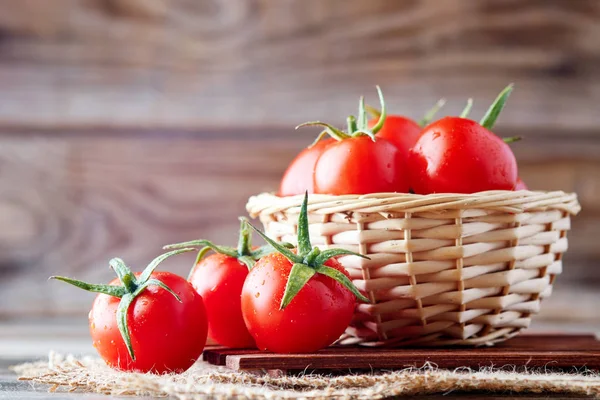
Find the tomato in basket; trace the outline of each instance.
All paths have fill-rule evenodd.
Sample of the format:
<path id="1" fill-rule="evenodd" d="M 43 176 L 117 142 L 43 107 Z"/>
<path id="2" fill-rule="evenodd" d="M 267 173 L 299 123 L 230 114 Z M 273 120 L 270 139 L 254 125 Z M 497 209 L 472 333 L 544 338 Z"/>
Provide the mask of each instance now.
<path id="1" fill-rule="evenodd" d="M 425 115 L 420 121 L 416 122 L 411 119 L 401 115 L 387 115 L 384 124 L 377 134 L 377 138 L 383 138 L 391 142 L 402 152 L 406 154 L 415 144 L 421 132 L 423 127 L 430 123 L 437 112 L 442 108 L 445 103 L 445 99 L 440 99 Z M 368 112 L 376 117 L 368 121 L 370 129 L 376 125 L 381 115 L 380 111 L 371 107 L 367 106 Z"/>
<path id="2" fill-rule="evenodd" d="M 299 155 L 289 166 L 281 181 L 279 195 L 284 196 L 298 195 L 307 191 L 312 193 L 336 195 L 351 194 L 363 194 L 379 192 L 407 192 L 409 188 L 406 167 L 406 154 L 385 138 L 376 137 L 377 132 L 383 127 L 386 116 L 385 104 L 381 90 L 377 87 L 381 105 L 381 115 L 376 124 L 369 129 L 364 97 L 360 99 L 358 118 L 351 116 L 347 119 L 348 126 L 345 132 L 329 124 L 317 121 L 304 123 L 297 127 L 317 125 L 325 128 L 310 148 Z M 331 136 L 330 140 L 320 140 L 327 135 Z"/>
<path id="3" fill-rule="evenodd" d="M 206 240 L 198 240 L 177 244 L 165 246 L 166 249 L 202 246 L 188 280 L 202 297 L 206 308 L 208 321 L 208 336 L 221 345 L 232 348 L 254 348 L 256 344 L 246 328 L 241 311 L 241 295 L 242 287 L 249 271 L 260 258 L 274 251 L 270 245 L 252 249 L 250 231 L 246 221 L 241 221 L 238 244 L 237 248 L 216 245 Z M 205 257 L 206 253 L 212 250 L 215 254 Z M 291 247 L 286 243 L 281 245 Z"/>
<path id="4" fill-rule="evenodd" d="M 314 172 L 315 164 L 325 148 L 336 141 L 332 138 L 320 140 L 309 147 L 302 150 L 290 164 L 285 172 L 280 184 L 278 196 L 290 196 L 300 194 L 305 192 L 314 193 Z"/>
<path id="5" fill-rule="evenodd" d="M 247 327 L 260 349 L 280 353 L 304 353 L 313 352 L 328 346 L 338 339 L 348 326 L 352 319 L 355 306 L 355 299 L 368 302 L 351 281 L 348 274 L 335 257 L 350 254 L 362 256 L 351 251 L 340 249 L 329 249 L 321 251 L 311 246 L 308 230 L 307 203 L 308 196 L 306 194 L 299 217 L 298 232 L 298 246 L 295 251 L 285 248 L 254 228 L 277 251 L 260 259 L 249 273 L 242 290 L 242 312 Z"/>
<path id="6" fill-rule="evenodd" d="M 515 191 L 522 190 L 529 190 L 527 186 L 521 178 L 519 177 L 517 180 L 517 181 L 514 188 Z"/>
<path id="7" fill-rule="evenodd" d="M 194 249 L 181 249 L 163 254 L 152 261 L 142 273 L 133 273 L 120 258 L 114 258 L 109 263 L 118 277 L 106 285 L 90 284 L 69 278 L 57 276 L 50 277 L 91 292 L 99 293 L 94 301 L 89 316 L 90 331 L 94 346 L 100 355 L 109 366 L 120 370 L 158 373 L 183 372 L 193 365 L 203 351 L 207 335 L 207 320 L 202 298 L 184 278 L 169 272 L 154 272 L 155 268 L 168 257 Z"/>
<path id="8" fill-rule="evenodd" d="M 460 117 L 446 117 L 432 123 L 425 127 L 415 145 L 409 153 L 408 162 L 411 189 L 418 194 L 445 193 L 472 193 L 491 190 L 513 190 L 517 182 L 517 165 L 514 154 L 507 143 L 519 138 L 500 138 L 490 131 L 514 86 L 509 85 L 500 94 L 479 123 L 466 118 L 471 102 Z"/>

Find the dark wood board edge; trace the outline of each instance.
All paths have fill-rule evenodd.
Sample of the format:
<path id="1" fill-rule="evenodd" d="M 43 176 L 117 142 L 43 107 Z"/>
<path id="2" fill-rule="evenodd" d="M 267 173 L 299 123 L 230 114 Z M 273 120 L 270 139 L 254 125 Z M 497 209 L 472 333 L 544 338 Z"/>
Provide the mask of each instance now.
<path id="1" fill-rule="evenodd" d="M 525 334 L 494 347 L 472 348 L 457 347 L 441 348 L 398 348 L 394 349 L 359 347 L 331 347 L 312 354 L 279 354 L 265 353 L 255 349 L 229 349 L 221 347 L 211 348 L 205 351 L 204 359 L 211 364 L 225 366 L 237 370 L 259 369 L 274 370 L 335 370 L 394 369 L 410 367 L 421 367 L 429 362 L 442 368 L 508 366 L 526 367 L 567 368 L 579 368 L 586 367 L 592 369 L 600 369 L 600 343 L 595 335 L 583 334 Z"/>
<path id="2" fill-rule="evenodd" d="M 324 355 L 314 354 L 307 363 L 307 357 L 294 355 L 290 356 L 270 355 L 266 358 L 262 355 L 231 355 L 226 357 L 226 366 L 235 370 L 263 369 L 298 370 L 336 370 L 343 369 L 350 370 L 361 369 L 395 369 L 413 367 L 420 368 L 427 364 L 431 364 L 440 368 L 448 368 L 471 367 L 471 368 L 512 366 L 534 368 L 583 368 L 596 369 L 600 368 L 600 352 L 553 352 L 525 354 L 521 353 L 494 354 L 490 361 L 490 353 L 483 352 L 453 353 L 443 357 L 426 352 L 411 352 L 402 357 L 398 357 L 398 352 L 392 355 L 378 354 L 376 362 L 361 354 Z"/>

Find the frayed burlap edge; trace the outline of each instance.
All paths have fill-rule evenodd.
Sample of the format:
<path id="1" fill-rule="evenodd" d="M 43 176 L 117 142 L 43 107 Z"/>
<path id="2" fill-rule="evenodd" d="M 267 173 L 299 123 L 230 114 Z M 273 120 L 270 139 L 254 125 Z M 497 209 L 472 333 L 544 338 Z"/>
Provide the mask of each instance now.
<path id="1" fill-rule="evenodd" d="M 184 374 L 158 375 L 119 372 L 109 368 L 98 358 L 78 358 L 51 353 L 48 361 L 22 364 L 12 368 L 23 380 L 50 386 L 49 391 L 63 390 L 118 395 L 172 396 L 182 399 L 336 399 L 380 399 L 392 396 L 443 393 L 454 391 L 472 392 L 553 393 L 581 395 L 600 397 L 600 375 L 587 371 L 576 374 L 546 373 L 542 371 L 530 371 L 525 373 L 510 371 L 506 368 L 475 371 L 470 369 L 442 370 L 430 365 L 420 369 L 406 369 L 401 371 L 331 377 L 307 374 L 295 376 L 272 377 L 268 375 L 233 371 L 199 362 Z"/>

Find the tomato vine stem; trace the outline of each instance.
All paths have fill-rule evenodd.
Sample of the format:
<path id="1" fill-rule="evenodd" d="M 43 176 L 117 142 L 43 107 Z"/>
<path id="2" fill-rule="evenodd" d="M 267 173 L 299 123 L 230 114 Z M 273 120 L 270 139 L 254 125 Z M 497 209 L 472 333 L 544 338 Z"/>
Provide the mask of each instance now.
<path id="1" fill-rule="evenodd" d="M 210 241 L 201 239 L 163 246 L 163 249 L 174 249 L 192 247 L 200 247 L 195 261 L 194 266 L 198 264 L 208 252 L 212 250 L 216 253 L 223 254 L 236 259 L 246 265 L 248 269 L 252 268 L 257 260 L 275 251 L 272 246 L 268 245 L 260 247 L 254 250 L 252 248 L 251 232 L 245 219 L 240 217 L 240 227 L 237 248 L 226 246 L 219 246 Z M 293 246 L 288 243 L 281 243 L 283 247 L 292 248 Z"/>
<path id="2" fill-rule="evenodd" d="M 369 136 L 374 142 L 376 139 L 376 133 L 380 131 L 384 124 L 386 117 L 386 107 L 384 98 L 380 87 L 376 86 L 377 91 L 381 107 L 381 111 L 377 111 L 377 123 L 370 129 L 367 114 L 367 107 L 365 104 L 363 96 L 360 96 L 358 118 L 352 115 L 347 117 L 347 133 L 327 123 L 316 121 L 306 122 L 296 126 L 296 129 L 307 126 L 322 126 L 325 128 L 319 135 L 315 141 L 309 147 L 314 146 L 324 135 L 328 135 L 338 141 L 363 136 Z M 375 110 L 370 107 L 369 109 Z"/>

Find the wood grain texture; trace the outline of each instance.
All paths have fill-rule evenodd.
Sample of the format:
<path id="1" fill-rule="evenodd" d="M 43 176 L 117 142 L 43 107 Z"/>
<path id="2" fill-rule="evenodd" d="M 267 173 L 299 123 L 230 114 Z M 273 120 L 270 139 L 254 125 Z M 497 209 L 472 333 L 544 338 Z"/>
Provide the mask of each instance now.
<path id="1" fill-rule="evenodd" d="M 596 285 L 600 278 L 596 238 L 600 233 L 600 114 L 595 111 L 600 101 L 600 4 L 597 0 L 487 0 L 333 1 L 151 0 L 0 0 L 0 227 L 0 316 L 85 313 L 90 295 L 45 279 L 53 273 L 62 273 L 94 281 L 109 280 L 108 258 L 119 255 L 137 269 L 159 253 L 162 244 L 199 237 L 227 243 L 237 229 L 237 219 L 249 195 L 275 188 L 280 175 L 293 155 L 313 137 L 313 131 L 293 132 L 293 126 L 306 120 L 323 119 L 339 124 L 355 108 L 360 93 L 375 103 L 374 84 L 381 85 L 391 110 L 417 118 L 441 96 L 450 100 L 443 114 L 458 114 L 468 96 L 476 98 L 472 116 L 479 117 L 499 90 L 513 80 L 517 86 L 497 126 L 501 136 L 522 135 L 526 140 L 513 146 L 520 163 L 520 174 L 532 188 L 577 191 L 584 211 L 575 218 L 558 290 L 574 282 Z M 592 305 L 570 313 L 570 304 L 559 305 L 561 318 L 594 314 Z M 193 256 L 169 261 L 165 266 L 185 275 Z"/>
<path id="2" fill-rule="evenodd" d="M 309 0 L 277 1 L 183 0 L 56 0 L 52 2 L 0 0 L 0 87 L 0 123 L 4 126 L 78 126 L 101 125 L 124 126 L 261 126 L 265 124 L 294 125 L 305 120 L 341 118 L 354 108 L 359 93 L 375 101 L 374 84 L 381 84 L 391 109 L 417 118 L 441 96 L 449 98 L 448 113 L 458 113 L 469 95 L 476 100 L 473 115 L 481 115 L 496 93 L 510 81 L 518 85 L 511 101 L 512 112 L 502 116 L 501 124 L 511 127 L 562 127 L 571 131 L 599 126 L 600 115 L 594 111 L 600 100 L 600 46 L 596 39 L 600 33 L 600 4 L 595 0 L 488 0 L 334 1 Z"/>
<path id="3" fill-rule="evenodd" d="M 111 257 L 120 256 L 135 269 L 139 269 L 160 252 L 163 244 L 204 237 L 226 245 L 237 239 L 238 216 L 245 214 L 244 206 L 249 195 L 276 189 L 278 181 L 287 164 L 313 133 L 295 134 L 276 129 L 255 131 L 157 131 L 153 133 L 112 131 L 52 132 L 48 130 L 0 133 L 0 255 L 0 317 L 25 315 L 84 314 L 89 306 L 91 295 L 57 282 L 46 282 L 47 277 L 54 274 L 63 274 L 95 282 L 109 281 L 112 275 L 107 263 Z M 570 249 L 565 256 L 565 269 L 558 282 L 557 291 L 568 290 L 570 283 L 598 284 L 600 277 L 596 262 L 600 254 L 596 239 L 600 233 L 600 187 L 596 178 L 600 175 L 600 161 L 596 156 L 599 142 L 570 138 L 558 139 L 548 150 L 544 147 L 550 142 L 533 132 L 531 138 L 515 146 L 524 179 L 534 188 L 551 190 L 556 189 L 579 192 L 583 212 L 574 219 L 569 238 Z M 549 318 L 560 309 L 560 318 L 593 318 L 596 314 L 588 297 L 577 311 L 567 304 L 557 304 L 542 311 Z M 166 268 L 185 275 L 193 260 L 192 255 L 183 255 L 164 263 Z M 563 150 L 569 147 L 582 150 L 578 158 Z M 541 157 L 544 152 L 556 153 L 552 159 Z"/>
<path id="4" fill-rule="evenodd" d="M 216 365 L 223 365 L 235 370 L 321 371 L 336 370 L 341 371 L 383 369 L 400 369 L 412 367 L 420 368 L 430 362 L 440 368 L 472 368 L 509 366 L 519 368 L 581 368 L 600 369 L 600 343 L 594 335 L 522 335 L 496 346 L 472 349 L 452 348 L 431 348 L 375 349 L 362 347 L 335 347 L 324 349 L 312 354 L 275 354 L 256 350 L 215 348 L 206 350 L 203 355 L 203 360 Z"/>

